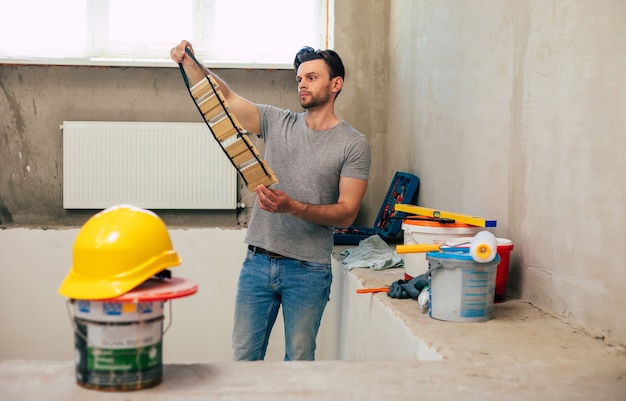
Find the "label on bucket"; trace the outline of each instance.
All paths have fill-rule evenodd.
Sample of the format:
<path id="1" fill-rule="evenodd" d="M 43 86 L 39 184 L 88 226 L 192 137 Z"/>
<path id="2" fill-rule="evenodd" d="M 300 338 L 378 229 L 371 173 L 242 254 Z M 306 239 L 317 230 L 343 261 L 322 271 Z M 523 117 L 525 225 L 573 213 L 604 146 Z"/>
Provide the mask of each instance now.
<path id="1" fill-rule="evenodd" d="M 465 268 L 463 273 L 460 318 L 475 318 L 488 317 L 492 315 L 493 302 L 488 302 L 493 296 L 493 275 L 490 270 L 480 269 L 469 269 Z"/>
<path id="2" fill-rule="evenodd" d="M 142 347 L 126 349 L 107 349 L 87 347 L 87 369 L 95 371 L 106 371 L 110 373 L 112 371 L 124 372 L 133 371 L 141 371 L 158 366 L 161 359 L 162 344 L 160 342 L 149 347 Z"/>
<path id="3" fill-rule="evenodd" d="M 88 388 L 118 390 L 126 390 L 146 388 L 160 383 L 162 374 L 162 319 L 156 319 L 148 322 L 128 323 L 96 323 L 76 318 L 76 327 L 77 331 L 75 336 L 76 354 L 76 372 L 78 383 Z"/>
<path id="4" fill-rule="evenodd" d="M 96 322 L 132 322 L 140 320 L 147 320 L 158 317 L 163 316 L 163 306 L 164 302 L 120 302 L 100 301 L 76 300 L 74 307 L 74 315 L 78 318 L 84 319 Z"/>
<path id="5" fill-rule="evenodd" d="M 87 334 L 88 346 L 96 348 L 104 348 L 117 349 L 134 348 L 156 344 L 161 341 L 162 336 L 161 327 L 161 319 L 151 322 L 145 322 L 140 324 L 118 325 L 104 325 L 94 324 L 86 322 L 87 328 Z"/>

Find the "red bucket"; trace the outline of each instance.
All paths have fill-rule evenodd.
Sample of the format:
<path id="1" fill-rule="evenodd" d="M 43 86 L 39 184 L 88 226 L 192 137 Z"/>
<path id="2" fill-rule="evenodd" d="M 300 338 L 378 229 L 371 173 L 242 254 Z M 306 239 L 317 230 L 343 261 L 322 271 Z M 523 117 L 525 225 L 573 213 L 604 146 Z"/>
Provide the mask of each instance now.
<path id="1" fill-rule="evenodd" d="M 513 250 L 514 246 L 510 239 L 497 238 L 498 243 L 497 252 L 501 259 L 497 268 L 495 294 L 495 302 L 503 302 L 506 298 L 507 285 L 508 277 L 510 254 Z"/>

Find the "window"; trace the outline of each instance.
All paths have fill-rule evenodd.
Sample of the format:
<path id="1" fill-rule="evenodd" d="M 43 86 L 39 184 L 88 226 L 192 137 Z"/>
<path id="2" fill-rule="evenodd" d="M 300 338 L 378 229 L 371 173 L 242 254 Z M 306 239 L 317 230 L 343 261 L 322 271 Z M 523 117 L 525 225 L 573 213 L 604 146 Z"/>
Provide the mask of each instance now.
<path id="1" fill-rule="evenodd" d="M 3 21 L 0 25 L 0 63 L 33 64 L 110 65 L 143 66 L 174 66 L 169 57 L 169 50 L 183 38 L 191 41 L 197 57 L 210 67 L 291 68 L 294 54 L 304 45 L 325 48 L 332 47 L 331 17 L 332 0 L 54 0 L 0 0 Z"/>

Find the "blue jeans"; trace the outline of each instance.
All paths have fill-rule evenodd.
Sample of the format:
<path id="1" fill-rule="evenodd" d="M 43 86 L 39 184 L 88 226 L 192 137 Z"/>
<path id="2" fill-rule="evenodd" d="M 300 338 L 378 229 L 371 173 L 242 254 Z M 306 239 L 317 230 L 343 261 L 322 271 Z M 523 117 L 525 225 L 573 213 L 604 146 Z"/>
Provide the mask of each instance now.
<path id="1" fill-rule="evenodd" d="M 285 360 L 315 360 L 316 338 L 324 309 L 329 299 L 332 276 L 331 264 L 314 263 L 287 258 L 273 258 L 248 250 L 240 272 L 236 300 L 233 334 L 233 360 L 263 360 L 267 349 L 269 338 L 281 304 L 284 319 L 285 335 Z"/>

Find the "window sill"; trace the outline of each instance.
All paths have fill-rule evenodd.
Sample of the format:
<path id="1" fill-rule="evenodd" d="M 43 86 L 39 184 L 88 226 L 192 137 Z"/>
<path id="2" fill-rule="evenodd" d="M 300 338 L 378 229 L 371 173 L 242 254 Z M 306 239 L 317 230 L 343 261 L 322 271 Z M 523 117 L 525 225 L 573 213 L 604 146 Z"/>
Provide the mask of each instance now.
<path id="1" fill-rule="evenodd" d="M 170 58 L 156 58 L 152 59 L 144 58 L 86 58 L 82 59 L 58 58 L 23 58 L 0 56 L 0 65 L 43 65 L 76 66 L 111 67 L 147 67 L 151 68 L 156 67 L 178 67 Z M 224 69 L 236 69 L 289 70 L 293 69 L 293 65 L 285 63 L 230 61 L 200 60 L 207 68 Z"/>

